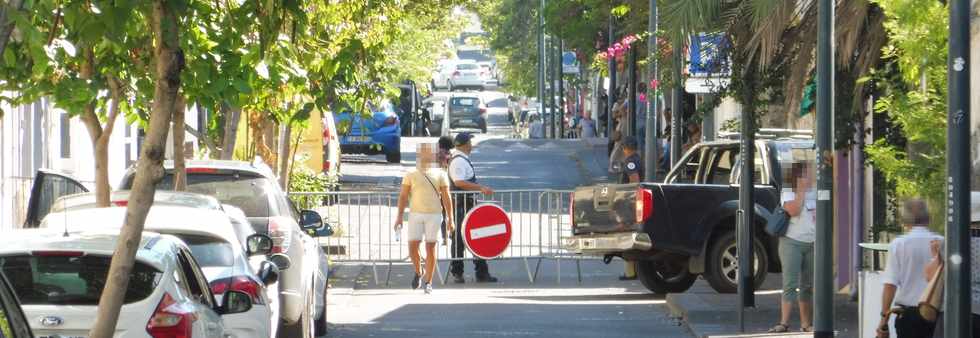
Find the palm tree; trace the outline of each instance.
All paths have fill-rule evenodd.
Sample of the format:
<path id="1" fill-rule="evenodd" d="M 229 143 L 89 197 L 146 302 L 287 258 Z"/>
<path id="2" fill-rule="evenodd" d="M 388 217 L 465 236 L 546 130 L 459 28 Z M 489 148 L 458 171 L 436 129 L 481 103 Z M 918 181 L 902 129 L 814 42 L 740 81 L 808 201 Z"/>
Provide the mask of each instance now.
<path id="1" fill-rule="evenodd" d="M 803 89 L 813 78 L 817 31 L 817 0 L 664 0 L 662 16 L 664 30 L 674 46 L 683 45 L 687 37 L 700 32 L 718 32 L 724 34 L 731 43 L 730 54 L 733 72 L 732 94 L 748 109 L 762 108 L 762 103 L 780 104 L 787 117 L 798 116 Z M 886 33 L 882 24 L 885 18 L 880 9 L 866 0 L 837 0 L 836 12 L 837 73 L 835 78 L 838 88 L 852 88 L 848 91 L 838 91 L 838 95 L 848 95 L 850 100 L 838 100 L 838 114 L 860 113 L 866 87 L 856 80 L 867 75 L 880 58 L 882 46 L 886 43 Z"/>

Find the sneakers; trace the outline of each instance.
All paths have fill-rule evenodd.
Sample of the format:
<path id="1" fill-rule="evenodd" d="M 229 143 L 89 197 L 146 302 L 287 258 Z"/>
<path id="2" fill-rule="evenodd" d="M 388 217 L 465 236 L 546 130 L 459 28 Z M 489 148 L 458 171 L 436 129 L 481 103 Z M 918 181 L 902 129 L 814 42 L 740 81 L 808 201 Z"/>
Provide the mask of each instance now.
<path id="1" fill-rule="evenodd" d="M 431 294 L 432 292 L 432 284 L 428 282 L 424 282 L 424 293 L 427 294 Z"/>
<path id="2" fill-rule="evenodd" d="M 458 284 L 462 284 L 465 283 L 465 279 L 462 274 L 457 275 L 455 274 L 454 273 L 453 278 L 454 283 Z"/>
<path id="3" fill-rule="evenodd" d="M 418 289 L 420 285 L 421 277 L 419 274 L 415 274 L 415 275 L 413 278 L 411 285 L 413 289 Z"/>

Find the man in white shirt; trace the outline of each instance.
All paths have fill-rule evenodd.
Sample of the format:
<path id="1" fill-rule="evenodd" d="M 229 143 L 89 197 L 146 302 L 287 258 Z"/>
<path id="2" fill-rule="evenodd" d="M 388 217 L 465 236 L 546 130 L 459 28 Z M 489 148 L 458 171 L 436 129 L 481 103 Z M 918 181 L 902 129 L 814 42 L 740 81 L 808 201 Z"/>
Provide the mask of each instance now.
<path id="1" fill-rule="evenodd" d="M 493 194 L 493 190 L 477 183 L 477 177 L 469 157 L 473 148 L 471 134 L 464 132 L 456 135 L 454 140 L 455 150 L 450 160 L 449 173 L 451 189 L 457 193 L 454 197 L 455 201 L 455 219 L 457 223 L 453 235 L 452 258 L 463 258 L 465 251 L 465 245 L 462 238 L 462 223 L 469 210 L 475 206 L 477 193 L 488 195 Z M 475 258 L 474 262 L 477 282 L 497 282 L 496 278 L 490 275 L 487 263 L 484 259 Z M 463 276 L 464 268 L 462 260 L 455 260 L 449 265 L 455 283 L 462 283 L 466 282 Z M 466 191 L 471 193 L 458 193 Z"/>
<path id="2" fill-rule="evenodd" d="M 932 259 L 930 243 L 935 240 L 943 240 L 941 236 L 928 229 L 929 219 L 928 208 L 923 200 L 908 200 L 903 204 L 902 221 L 906 229 L 906 233 L 892 241 L 889 246 L 885 270 L 883 274 L 884 286 L 882 294 L 882 306 L 881 319 L 877 332 L 878 337 L 888 337 L 888 311 L 894 306 L 902 310 L 895 321 L 896 334 L 898 338 L 931 337 L 936 323 L 927 321 L 920 316 L 918 309 L 918 303 L 929 282 L 922 276 L 926 266 Z"/>
<path id="3" fill-rule="evenodd" d="M 544 126 L 541 117 L 538 115 L 532 115 L 531 119 L 532 121 L 529 127 L 529 138 L 534 139 L 541 139 L 545 137 Z"/>

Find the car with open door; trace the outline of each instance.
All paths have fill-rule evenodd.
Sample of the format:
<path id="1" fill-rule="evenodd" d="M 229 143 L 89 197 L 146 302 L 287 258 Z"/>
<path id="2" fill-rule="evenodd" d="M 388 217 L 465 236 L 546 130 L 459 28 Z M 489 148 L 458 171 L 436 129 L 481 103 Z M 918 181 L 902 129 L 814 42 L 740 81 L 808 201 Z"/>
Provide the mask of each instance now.
<path id="1" fill-rule="evenodd" d="M 241 244 L 230 218 L 223 211 L 181 206 L 158 205 L 154 204 L 147 215 L 144 230 L 174 236 L 184 241 L 199 264 L 216 298 L 220 302 L 227 291 L 239 291 L 250 295 L 253 306 L 250 310 L 242 313 L 225 316 L 224 320 L 226 329 L 233 337 L 244 338 L 274 337 L 277 333 L 279 320 L 279 288 L 278 281 L 281 270 L 289 269 L 289 258 L 281 254 L 271 254 L 272 239 L 265 235 L 254 233 L 247 238 L 245 247 Z M 54 230 L 75 231 L 90 229 L 122 229 L 127 209 L 120 207 L 92 208 L 50 213 L 41 223 L 40 227 Z M 250 257 L 270 255 L 269 260 L 265 260 L 254 270 L 249 261 Z M 77 195 L 67 197 L 78 199 Z"/>
<path id="2" fill-rule="evenodd" d="M 261 162 L 251 163 L 240 161 L 200 160 L 190 160 L 186 163 L 187 191 L 216 197 L 221 203 L 232 205 L 241 209 L 256 232 L 270 236 L 273 240 L 272 252 L 285 254 L 291 261 L 291 268 L 282 271 L 279 282 L 281 307 L 280 317 L 285 325 L 280 329 L 286 336 L 311 337 L 325 334 L 327 328 L 326 315 L 327 275 L 329 268 L 326 255 L 314 237 L 328 234 L 329 230 L 318 213 L 311 210 L 298 210 L 287 197 L 270 168 Z M 173 190 L 173 161 L 164 161 L 165 174 L 157 186 L 158 191 Z M 135 168 L 131 168 L 124 175 L 120 187 L 125 190 L 132 186 Z"/>
<path id="3" fill-rule="evenodd" d="M 26 229 L 8 232 L 0 240 L 0 271 L 7 276 L 27 318 L 35 318 L 29 324 L 36 337 L 87 337 L 95 320 L 100 296 L 106 285 L 110 262 L 118 240 L 118 230 L 91 230 L 65 233 L 61 230 L 41 229 Z M 249 311 L 253 305 L 251 297 L 241 291 L 227 291 L 221 302 L 216 301 L 200 266 L 188 247 L 176 237 L 144 231 L 141 237 L 113 337 L 161 337 L 225 338 L 228 334 L 225 330 L 224 317 Z"/>

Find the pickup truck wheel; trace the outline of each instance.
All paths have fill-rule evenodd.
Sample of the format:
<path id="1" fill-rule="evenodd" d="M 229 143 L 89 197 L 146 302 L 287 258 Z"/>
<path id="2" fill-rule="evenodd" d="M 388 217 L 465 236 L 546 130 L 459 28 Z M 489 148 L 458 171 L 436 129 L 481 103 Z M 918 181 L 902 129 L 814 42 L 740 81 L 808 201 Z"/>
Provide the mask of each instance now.
<path id="1" fill-rule="evenodd" d="M 735 231 L 729 231 L 719 237 L 709 249 L 709 253 L 707 257 L 705 277 L 713 289 L 720 293 L 733 293 L 737 292 L 738 285 L 737 280 L 737 273 L 738 269 L 736 235 Z M 755 271 L 754 282 L 756 289 L 764 282 L 768 269 L 769 259 L 763 245 L 759 239 L 755 237 L 754 241 L 755 261 Z"/>
<path id="2" fill-rule="evenodd" d="M 675 260 L 671 259 L 669 260 L 645 261 L 637 261 L 637 277 L 645 287 L 654 293 L 658 294 L 677 293 L 683 292 L 689 289 L 696 280 L 696 275 L 690 273 L 688 267 L 686 259 L 681 259 Z"/>

